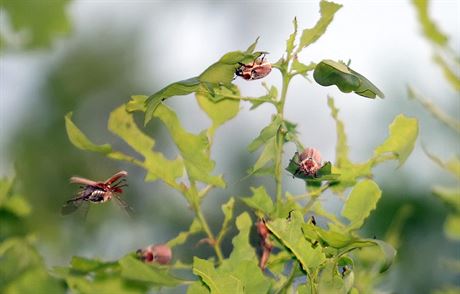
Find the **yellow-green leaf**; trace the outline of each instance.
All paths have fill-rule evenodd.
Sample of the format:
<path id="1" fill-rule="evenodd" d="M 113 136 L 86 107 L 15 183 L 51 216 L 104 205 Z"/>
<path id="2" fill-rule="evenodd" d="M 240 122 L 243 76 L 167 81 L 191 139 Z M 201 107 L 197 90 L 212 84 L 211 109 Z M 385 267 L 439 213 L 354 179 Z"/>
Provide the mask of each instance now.
<path id="1" fill-rule="evenodd" d="M 223 99 L 215 103 L 205 92 L 196 92 L 196 98 L 201 108 L 208 116 L 212 121 L 212 125 L 209 131 L 212 138 L 216 129 L 223 124 L 229 120 L 233 118 L 238 114 L 240 107 L 240 100 L 232 99 Z"/>
<path id="2" fill-rule="evenodd" d="M 83 150 L 103 153 L 106 154 L 110 153 L 113 150 L 109 144 L 97 145 L 91 142 L 80 130 L 71 120 L 72 114 L 70 111 L 65 117 L 65 123 L 68 137 L 72 144 L 78 148 Z"/>
<path id="3" fill-rule="evenodd" d="M 268 215 L 273 211 L 273 203 L 271 198 L 268 194 L 263 186 L 261 186 L 257 188 L 250 187 L 253 193 L 252 197 L 244 197 L 240 199 L 247 205 L 253 209 L 256 210 L 257 215 L 261 217 Z"/>
<path id="4" fill-rule="evenodd" d="M 418 123 L 417 119 L 408 117 L 400 113 L 393 121 L 389 127 L 389 135 L 383 144 L 379 146 L 375 149 L 374 156 L 376 158 L 387 153 L 390 153 L 395 155 L 399 161 L 399 167 L 403 164 L 411 153 L 418 135 Z"/>
<path id="5" fill-rule="evenodd" d="M 148 265 L 141 261 L 131 256 L 124 256 L 119 262 L 121 269 L 121 273 L 122 277 L 132 280 L 152 283 L 156 285 L 171 286 L 176 286 L 182 283 L 184 281 L 175 277 L 169 273 L 166 269 Z"/>
<path id="6" fill-rule="evenodd" d="M 377 203 L 381 196 L 381 191 L 378 186 L 374 181 L 370 180 L 364 180 L 356 185 L 351 192 L 344 206 L 341 214 L 345 217 L 350 221 L 348 228 L 349 231 L 359 229 L 363 225 L 364 221 L 376 207 Z"/>
<path id="7" fill-rule="evenodd" d="M 267 222 L 267 226 L 272 233 L 290 250 L 301 264 L 304 270 L 308 272 L 314 271 L 326 260 L 326 256 L 322 251 L 320 246 L 313 248 L 311 243 L 306 240 L 302 232 L 303 216 L 299 211 L 292 211 L 289 219 L 280 218 L 269 222 Z"/>
<path id="8" fill-rule="evenodd" d="M 332 2 L 324 1 L 324 0 L 320 2 L 320 11 L 321 17 L 318 21 L 313 28 L 303 30 L 300 39 L 299 48 L 296 50 L 299 51 L 308 46 L 318 40 L 325 32 L 327 28 L 332 21 L 334 16 L 338 9 L 339 9 L 343 6 Z"/>
<path id="9" fill-rule="evenodd" d="M 442 46 L 446 45 L 448 40 L 447 36 L 439 30 L 437 26 L 431 19 L 429 15 L 429 11 L 428 7 L 429 1 L 427 0 L 411 0 L 416 9 L 418 14 L 419 21 L 422 26 L 423 32 L 426 38 L 435 43 Z"/>
<path id="10" fill-rule="evenodd" d="M 203 132 L 197 135 L 187 132 L 182 126 L 176 114 L 168 107 L 160 104 L 155 113 L 155 117 L 157 117 L 161 120 L 168 130 L 172 138 L 179 150 L 183 158 L 188 175 L 193 180 L 200 181 L 204 183 L 211 184 L 220 187 L 224 187 L 225 183 L 221 176 L 215 176 L 211 175 L 215 165 L 214 161 L 210 159 L 209 142 L 205 132 Z"/>
<path id="11" fill-rule="evenodd" d="M 161 153 L 153 151 L 155 144 L 155 140 L 144 133 L 139 129 L 132 115 L 126 111 L 124 104 L 113 111 L 109 117 L 108 126 L 109 130 L 121 138 L 137 152 L 144 157 L 143 165 L 147 171 L 149 180 L 161 179 L 170 185 L 174 186 L 176 182 L 174 181 L 183 174 L 184 166 L 183 162 L 178 157 L 174 160 L 169 160 Z"/>

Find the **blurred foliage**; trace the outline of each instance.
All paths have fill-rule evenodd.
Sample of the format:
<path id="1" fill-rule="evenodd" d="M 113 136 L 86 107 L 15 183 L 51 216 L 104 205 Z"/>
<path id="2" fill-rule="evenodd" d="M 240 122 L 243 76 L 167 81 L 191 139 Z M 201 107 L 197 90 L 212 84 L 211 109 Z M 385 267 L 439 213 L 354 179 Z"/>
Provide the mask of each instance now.
<path id="1" fill-rule="evenodd" d="M 12 31 L 12 36 L 6 35 L 1 35 L 0 37 L 3 49 L 17 47 L 27 49 L 32 49 L 46 47 L 50 47 L 58 36 L 68 35 L 71 29 L 71 24 L 66 10 L 70 0 L 37 1 L 23 0 L 2 0 L 0 3 L 0 10 L 5 11 Z"/>
<path id="2" fill-rule="evenodd" d="M 30 205 L 24 197 L 18 194 L 15 190 L 13 179 L 0 179 L 0 246 L 0 293 L 64 293 L 64 286 L 61 282 L 50 276 L 44 262 L 35 247 L 35 235 L 28 230 L 27 221 L 31 211 Z"/>
<path id="3" fill-rule="evenodd" d="M 455 91 L 458 97 L 460 94 L 460 78 L 458 69 L 460 68 L 460 56 L 454 52 L 450 46 L 448 36 L 439 29 L 429 15 L 429 1 L 413 1 L 414 6 L 418 14 L 420 23 L 425 37 L 433 46 L 433 59 L 435 63 L 441 70 L 444 75 L 445 80 L 450 84 Z M 424 145 L 423 147 L 425 154 L 440 168 L 445 172 L 454 178 L 454 184 L 451 186 L 434 185 L 431 192 L 440 199 L 447 207 L 449 211 L 444 223 L 444 233 L 447 238 L 457 243 L 457 250 L 460 239 L 460 155 L 456 154 L 451 160 L 443 160 L 429 151 Z M 408 91 L 409 98 L 418 102 L 436 119 L 454 132 L 457 139 L 460 132 L 460 120 L 456 117 L 452 117 L 434 103 L 417 92 L 413 87 L 409 86 Z M 458 278 L 460 274 L 460 268 L 451 267 L 447 267 L 446 272 L 451 272 L 457 277 L 456 284 L 446 284 L 440 289 L 435 291 L 435 293 L 456 293 L 460 292 L 460 286 Z M 458 264 L 459 260 L 458 249 L 456 256 L 452 259 L 446 258 L 449 262 Z M 456 148 L 453 152 L 459 152 Z"/>

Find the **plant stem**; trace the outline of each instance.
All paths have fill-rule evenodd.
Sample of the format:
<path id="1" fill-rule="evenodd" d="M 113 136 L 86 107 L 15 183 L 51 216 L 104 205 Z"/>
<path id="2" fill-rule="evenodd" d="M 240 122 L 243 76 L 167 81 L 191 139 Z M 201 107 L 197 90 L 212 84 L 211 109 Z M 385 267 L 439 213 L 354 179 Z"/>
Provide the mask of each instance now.
<path id="1" fill-rule="evenodd" d="M 282 199 L 282 160 L 284 140 L 284 131 L 281 126 L 278 130 L 276 140 L 276 146 L 275 169 L 276 195 L 276 198 L 279 203 Z M 282 89 L 280 99 L 276 106 L 277 110 L 277 114 L 283 121 L 284 115 L 284 108 L 288 86 L 291 78 L 291 76 L 287 71 L 281 70 L 283 76 Z"/>
<path id="2" fill-rule="evenodd" d="M 205 232 L 210 240 L 210 243 L 213 247 L 216 253 L 216 255 L 219 261 L 219 263 L 223 261 L 224 259 L 223 254 L 220 247 L 220 244 L 217 243 L 215 238 L 211 230 L 210 229 L 208 224 L 199 206 L 199 204 L 197 209 L 195 209 L 196 215 Z"/>
<path id="3" fill-rule="evenodd" d="M 224 259 L 220 246 L 217 241 L 209 226 L 201 210 L 200 203 L 201 199 L 197 191 L 195 182 L 191 180 L 191 185 L 188 192 L 192 194 L 190 197 L 193 199 L 192 206 L 195 213 L 203 229 L 207 235 L 209 240 L 209 244 L 213 247 L 216 253 L 219 263 L 223 261 Z"/>

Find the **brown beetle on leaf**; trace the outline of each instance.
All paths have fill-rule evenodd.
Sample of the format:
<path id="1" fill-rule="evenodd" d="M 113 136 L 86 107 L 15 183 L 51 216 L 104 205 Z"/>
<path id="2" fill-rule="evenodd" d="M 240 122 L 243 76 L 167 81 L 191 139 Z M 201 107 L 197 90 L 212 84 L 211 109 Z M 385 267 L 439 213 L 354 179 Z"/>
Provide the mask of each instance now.
<path id="1" fill-rule="evenodd" d="M 269 74 L 272 69 L 272 64 L 265 60 L 265 54 L 267 53 L 262 53 L 260 57 L 256 58 L 252 63 L 248 64 L 239 63 L 240 67 L 235 72 L 236 76 L 239 76 L 246 80 L 255 80 L 263 78 Z"/>

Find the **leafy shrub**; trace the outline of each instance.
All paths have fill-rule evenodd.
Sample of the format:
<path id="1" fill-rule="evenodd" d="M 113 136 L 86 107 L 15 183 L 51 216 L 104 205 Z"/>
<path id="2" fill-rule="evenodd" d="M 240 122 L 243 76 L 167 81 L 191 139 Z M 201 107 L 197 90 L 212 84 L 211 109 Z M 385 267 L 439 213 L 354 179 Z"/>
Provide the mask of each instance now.
<path id="1" fill-rule="evenodd" d="M 73 123 L 71 112 L 64 118 L 69 139 L 76 147 L 135 165 L 146 171 L 145 181 L 160 180 L 183 195 L 196 216 L 189 228 L 164 244 L 171 249 L 183 245 L 191 235 L 203 236 L 202 242 L 213 248 L 215 256 L 206 260 L 195 256 L 191 265 L 175 260 L 170 266 L 143 262 L 133 251 L 117 261 L 108 262 L 74 256 L 69 267 L 54 268 L 52 275 L 63 280 L 67 288 L 78 293 L 119 293 L 144 292 L 165 287 L 187 287 L 187 293 L 283 293 L 294 290 L 298 293 L 366 293 L 378 286 L 379 277 L 391 266 L 397 251 L 383 240 L 361 236 L 358 232 L 377 205 L 382 193 L 378 185 L 373 179 L 373 168 L 387 160 L 397 160 L 401 166 L 411 153 L 418 134 L 418 123 L 416 119 L 399 114 L 389 126 L 389 134 L 366 161 L 357 163 L 350 159 L 345 128 L 332 97 L 328 97 L 327 102 L 336 125 L 337 139 L 335 164 L 327 160 L 315 174 L 298 174 L 299 154 L 293 154 L 289 165 L 282 162 L 285 144 L 294 144 L 301 155 L 306 148 L 299 138 L 296 124 L 285 118 L 284 109 L 290 82 L 296 76 L 308 77 L 312 71 L 315 81 L 324 86 L 334 85 L 344 92 L 352 92 L 368 98 L 383 97 L 383 93 L 365 77 L 342 62 L 327 60 L 305 64 L 298 59 L 298 54 L 324 34 L 341 5 L 321 0 L 320 7 L 321 16 L 314 27 L 300 31 L 294 18 L 294 32 L 287 38 L 285 54 L 271 66 L 281 72 L 281 91 L 276 86 L 263 84 L 267 94 L 260 97 L 246 97 L 232 81 L 239 66 L 253 63 L 263 52 L 255 52 L 257 40 L 244 51 L 235 51 L 227 53 L 197 76 L 171 84 L 150 96 L 136 95 L 130 101 L 111 112 L 108 122 L 108 129 L 128 144 L 138 154 L 132 155 L 115 150 L 110 144 L 96 145 Z M 275 111 L 270 122 L 248 146 L 248 152 L 262 151 L 247 176 L 271 176 L 276 184 L 276 195 L 269 195 L 264 186 L 253 187 L 250 197 L 231 197 L 222 206 L 224 220 L 218 233 L 212 231 L 202 210 L 201 204 L 211 189 L 227 187 L 223 176 L 214 174 L 215 163 L 210 156 L 215 134 L 220 125 L 237 116 L 242 102 L 250 102 L 252 111 L 263 104 L 272 104 Z M 211 126 L 198 134 L 185 130 L 176 112 L 164 103 L 168 98 L 193 94 L 203 112 L 212 120 Z M 144 113 L 144 123 L 163 123 L 178 150 L 177 158 L 170 159 L 155 149 L 155 139 L 147 134 L 135 121 L 136 112 Z M 306 191 L 303 195 L 292 195 L 283 189 L 282 173 L 284 169 L 305 183 Z M 318 200 L 327 191 L 345 201 L 341 213 L 337 215 L 325 209 Z M 235 226 L 239 233 L 232 239 L 233 251 L 227 256 L 222 250 L 222 243 L 231 226 Z M 260 239 L 261 257 L 249 240 L 255 225 Z M 235 217 L 234 208 L 239 199 L 250 209 Z"/>

